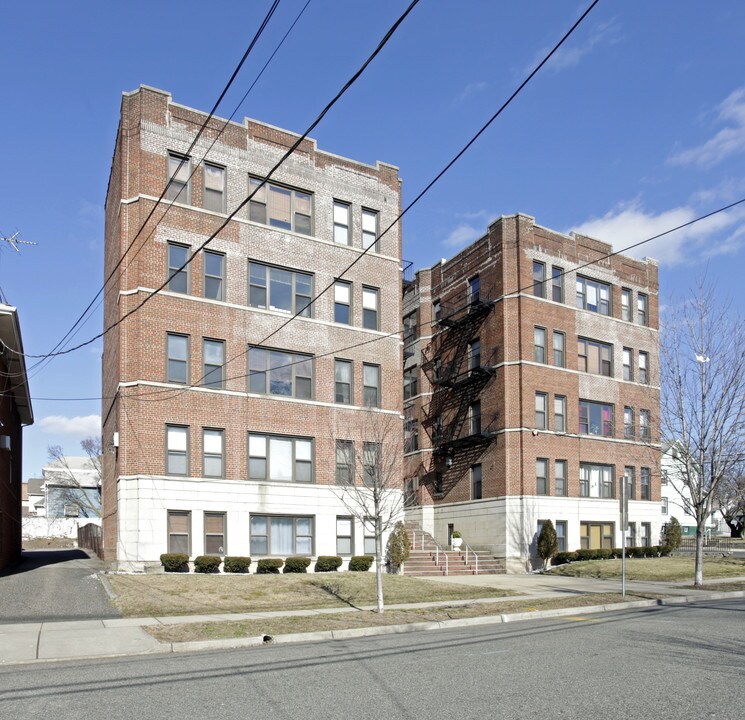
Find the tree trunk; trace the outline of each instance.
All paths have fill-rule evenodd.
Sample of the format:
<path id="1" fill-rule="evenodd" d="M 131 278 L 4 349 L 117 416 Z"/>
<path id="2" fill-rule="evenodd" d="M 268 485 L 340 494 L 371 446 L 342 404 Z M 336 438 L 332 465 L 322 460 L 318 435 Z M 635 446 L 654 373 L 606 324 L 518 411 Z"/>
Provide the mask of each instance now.
<path id="1" fill-rule="evenodd" d="M 376 552 L 376 584 L 377 606 L 377 612 L 381 614 L 384 612 L 383 584 L 382 579 L 382 532 L 380 514 L 380 510 L 376 502 L 375 513 L 376 511 L 375 524 Z"/>
<path id="2" fill-rule="evenodd" d="M 705 528 L 703 523 L 697 523 L 696 532 L 695 563 L 695 575 L 694 584 L 697 588 L 703 586 L 703 548 L 705 533 Z"/>

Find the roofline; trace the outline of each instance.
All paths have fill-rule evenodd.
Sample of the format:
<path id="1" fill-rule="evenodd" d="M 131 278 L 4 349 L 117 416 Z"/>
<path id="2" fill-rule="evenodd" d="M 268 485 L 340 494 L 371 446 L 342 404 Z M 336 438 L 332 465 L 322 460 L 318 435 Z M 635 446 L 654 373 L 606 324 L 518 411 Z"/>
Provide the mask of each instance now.
<path id="1" fill-rule="evenodd" d="M 13 394 L 16 406 L 18 410 L 22 425 L 32 425 L 34 421 L 24 353 L 17 308 L 9 305 L 0 304 L 0 317 L 9 317 L 11 324 L 11 334 L 6 334 L 0 325 L 0 340 L 11 350 L 7 358 L 8 368 L 13 384 Z"/>

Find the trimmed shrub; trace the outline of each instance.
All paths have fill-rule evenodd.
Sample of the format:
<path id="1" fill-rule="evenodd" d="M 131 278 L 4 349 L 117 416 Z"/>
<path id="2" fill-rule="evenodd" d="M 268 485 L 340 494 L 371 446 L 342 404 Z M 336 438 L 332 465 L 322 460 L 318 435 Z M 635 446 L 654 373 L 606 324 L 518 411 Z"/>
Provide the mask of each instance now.
<path id="1" fill-rule="evenodd" d="M 577 561 L 585 561 L 589 560 L 594 559 L 594 551 L 587 549 L 581 549 L 576 551 Z"/>
<path id="2" fill-rule="evenodd" d="M 279 574 L 279 570 L 285 562 L 281 559 L 277 558 L 263 558 L 258 561 L 256 573 L 259 574 Z"/>
<path id="3" fill-rule="evenodd" d="M 227 573 L 247 573 L 251 562 L 251 558 L 242 556 L 225 556 L 223 564 L 223 570 Z"/>
<path id="4" fill-rule="evenodd" d="M 538 555 L 544 562 L 544 567 L 553 556 L 557 553 L 558 547 L 558 541 L 554 526 L 551 520 L 546 520 L 543 524 L 537 540 L 537 551 Z"/>
<path id="5" fill-rule="evenodd" d="M 284 564 L 283 573 L 307 573 L 307 568 L 310 564 L 311 560 L 309 557 L 297 556 L 291 556 L 286 559 Z"/>
<path id="6" fill-rule="evenodd" d="M 188 559 L 189 561 L 188 555 L 180 553 L 166 553 L 160 555 L 160 561 L 164 568 L 165 572 L 189 572 Z"/>
<path id="7" fill-rule="evenodd" d="M 671 548 L 671 550 L 677 549 L 681 545 L 682 539 L 682 529 L 680 524 L 676 517 L 672 516 L 666 524 L 662 538 L 663 544 Z"/>
<path id="8" fill-rule="evenodd" d="M 615 559 L 621 559 L 622 557 L 622 548 L 614 548 L 611 550 L 612 558 Z"/>
<path id="9" fill-rule="evenodd" d="M 596 551 L 597 555 L 596 554 L 597 559 L 610 559 L 612 556 L 612 549 L 600 549 Z"/>
<path id="10" fill-rule="evenodd" d="M 409 558 L 410 552 L 410 545 L 404 522 L 398 521 L 395 526 L 389 537 L 386 550 L 386 562 L 389 572 L 397 574 L 401 566 Z"/>
<path id="11" fill-rule="evenodd" d="M 552 559 L 552 565 L 556 566 L 572 562 L 577 560 L 577 552 L 558 552 Z"/>
<path id="12" fill-rule="evenodd" d="M 366 572 L 371 568 L 375 558 L 370 555 L 364 555 L 362 556 L 353 556 L 349 563 L 349 570 L 357 572 Z"/>
<path id="13" fill-rule="evenodd" d="M 315 572 L 336 572 L 342 564 L 342 558 L 338 556 L 319 556 L 315 565 Z"/>
<path id="14" fill-rule="evenodd" d="M 215 573 L 219 572 L 219 567 L 222 561 L 221 556 L 205 555 L 195 557 L 194 564 L 195 572 L 200 573 Z"/>
<path id="15" fill-rule="evenodd" d="M 666 557 L 671 555 L 673 548 L 672 548 L 668 545 L 663 545 L 661 546 L 660 547 L 660 556 L 662 557 Z"/>
<path id="16" fill-rule="evenodd" d="M 633 547 L 628 550 L 630 557 L 639 558 L 643 558 L 646 556 L 647 548 L 645 547 Z"/>

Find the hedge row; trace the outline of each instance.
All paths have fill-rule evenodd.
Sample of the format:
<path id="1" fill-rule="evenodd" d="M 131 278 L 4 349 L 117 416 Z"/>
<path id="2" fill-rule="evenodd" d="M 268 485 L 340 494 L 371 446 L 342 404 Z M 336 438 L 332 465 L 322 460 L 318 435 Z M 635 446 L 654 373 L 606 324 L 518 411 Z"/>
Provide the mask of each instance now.
<path id="1" fill-rule="evenodd" d="M 582 549 L 571 552 L 560 552 L 552 558 L 552 565 L 556 566 L 576 561 L 598 560 L 611 559 L 620 559 L 622 556 L 622 548 L 614 548 L 612 549 Z M 626 548 L 626 556 L 635 558 L 656 557 L 668 556 L 671 552 L 671 547 L 656 545 L 654 546 L 632 547 Z"/>
<path id="2" fill-rule="evenodd" d="M 194 558 L 194 570 L 198 573 L 218 573 L 222 561 L 224 573 L 247 573 L 252 561 L 250 557 L 234 556 L 226 556 L 223 560 L 220 556 L 203 555 Z M 312 558 L 300 556 L 292 556 L 284 560 L 277 558 L 265 558 L 258 561 L 256 567 L 256 574 L 279 574 L 281 568 L 283 573 L 306 573 Z M 189 572 L 189 555 L 178 553 L 167 553 L 160 556 L 161 563 L 166 572 Z M 315 572 L 336 572 L 343 562 L 340 556 L 319 556 L 314 567 Z M 350 559 L 349 566 L 349 571 L 368 571 L 374 560 L 373 556 L 355 556 Z"/>

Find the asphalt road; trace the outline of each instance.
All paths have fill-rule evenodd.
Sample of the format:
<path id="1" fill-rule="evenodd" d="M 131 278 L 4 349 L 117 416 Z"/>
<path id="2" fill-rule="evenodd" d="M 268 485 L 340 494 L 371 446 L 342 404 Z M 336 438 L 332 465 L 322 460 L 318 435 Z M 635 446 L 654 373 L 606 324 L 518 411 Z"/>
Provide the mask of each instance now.
<path id="1" fill-rule="evenodd" d="M 103 564 L 95 555 L 89 556 L 85 551 L 76 549 L 24 551 L 21 563 L 11 570 L 0 574 L 0 625 L 9 623 L 120 617 L 110 604 L 107 595 L 95 573 L 103 568 Z"/>
<path id="2" fill-rule="evenodd" d="M 173 717 L 230 719 L 261 718 L 316 720 L 384 719 L 470 720 L 490 718 L 564 718 L 636 720 L 642 718 L 687 720 L 738 716 L 745 703 L 745 600 L 739 599 L 684 606 L 624 611 L 600 616 L 530 621 L 504 625 L 313 644 L 274 646 L 227 652 L 104 660 L 0 668 L 0 717 L 27 720 L 38 718 L 68 720 Z"/>

